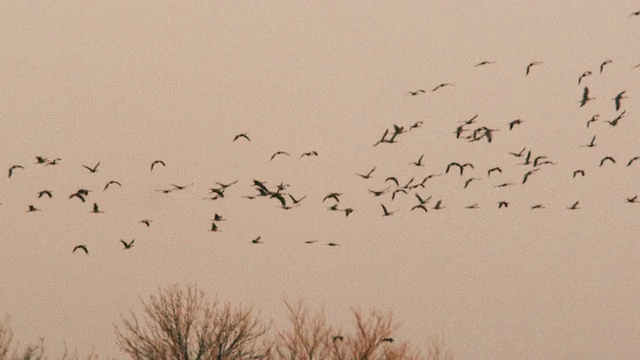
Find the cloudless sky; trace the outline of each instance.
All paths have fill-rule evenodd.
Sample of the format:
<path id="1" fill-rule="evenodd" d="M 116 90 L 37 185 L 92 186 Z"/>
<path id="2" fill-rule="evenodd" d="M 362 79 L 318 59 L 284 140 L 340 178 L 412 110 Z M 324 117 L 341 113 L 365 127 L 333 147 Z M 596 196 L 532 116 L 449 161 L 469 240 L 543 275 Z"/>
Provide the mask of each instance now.
<path id="1" fill-rule="evenodd" d="M 347 329 L 351 306 L 392 310 L 402 327 L 397 336 L 425 350 L 431 338 L 441 336 L 459 359 L 634 358 L 640 356 L 639 205 L 624 200 L 640 193 L 640 160 L 627 168 L 627 161 L 640 154 L 638 114 L 640 17 L 628 15 L 640 9 L 634 2 L 576 1 L 501 2 L 471 1 L 424 2 L 190 1 L 186 2 L 70 1 L 52 2 L 8 2 L 0 4 L 0 243 L 0 315 L 9 315 L 17 339 L 25 343 L 43 336 L 53 352 L 64 342 L 83 353 L 120 357 L 113 328 L 128 311 L 141 312 L 140 301 L 169 283 L 195 283 L 211 297 L 254 306 L 264 319 L 284 323 L 283 299 L 307 299 L 315 310 L 324 306 L 331 320 Z M 283 210 L 275 199 L 251 199 L 254 178 L 272 188 L 283 181 L 294 198 L 306 196 L 298 208 Z M 455 139 L 456 126 L 478 114 L 465 136 L 481 125 L 495 130 L 492 142 Z M 441 173 L 407 194 L 374 196 L 367 190 L 396 189 L 386 178 L 393 175 L 403 184 Z M 524 173 L 534 168 L 508 153 L 525 149 L 550 160 L 521 185 Z M 422 126 L 397 136 L 397 143 L 371 146 L 396 124 L 408 128 L 418 121 Z M 331 192 L 341 192 L 339 208 L 353 208 L 351 215 L 327 210 L 335 201 L 322 199 Z M 212 187 L 237 180 L 219 200 L 204 200 Z M 473 163 L 474 169 L 444 174 L 449 162 Z M 414 193 L 431 198 L 428 212 L 410 209 L 418 203 Z M 67 197 L 82 187 L 92 190 L 85 203 Z M 35 165 L 35 156 L 63 159 L 56 166 Z M 214 213 L 225 216 L 218 233 L 209 231 Z M 625 89 L 627 98 L 617 112 L 612 99 Z M 585 85 L 595 99 L 580 107 Z M 89 255 L 70 252 L 79 243 L 88 246 Z M 119 240 L 135 240 L 134 248 L 124 251 Z M 193 186 L 163 195 L 173 184 Z M 36 197 L 45 188 L 53 191 L 52 199 Z M 153 160 L 163 160 L 167 166 L 149 170 Z M 408 165 L 424 154 L 423 168 Z M 381 204 L 398 213 L 384 218 Z M 123 184 L 102 191 L 110 179 Z M 507 124 L 517 118 L 523 122 L 510 131 Z M 575 169 L 584 169 L 585 177 L 572 178 Z M 375 167 L 370 180 L 357 177 Z M 96 173 L 82 168 L 101 162 Z M 586 71 L 593 72 L 578 85 L 578 77 Z M 245 132 L 252 141 L 232 139 Z M 94 201 L 104 213 L 91 214 Z M 599 166 L 606 155 L 617 161 Z M 617 126 L 607 124 L 624 112 Z M 509 201 L 509 207 L 498 209 L 498 201 Z M 23 165 L 8 178 L 9 167 Z M 584 147 L 596 135 L 596 147 Z M 317 157 L 299 157 L 315 149 Z M 495 165 L 504 172 L 486 174 Z M 528 63 L 539 63 L 525 76 Z M 271 159 L 276 150 L 290 153 Z M 580 210 L 566 210 L 578 200 Z M 28 204 L 42 209 L 28 214 Z M 454 84 L 431 92 L 440 83 Z M 600 119 L 585 127 L 595 113 Z M 443 210 L 431 209 L 441 199 Z M 153 219 L 149 228 L 138 221 Z M 260 234 L 263 244 L 250 243 Z M 463 189 L 466 179 L 479 177 Z M 483 60 L 493 64 L 473 67 Z"/>

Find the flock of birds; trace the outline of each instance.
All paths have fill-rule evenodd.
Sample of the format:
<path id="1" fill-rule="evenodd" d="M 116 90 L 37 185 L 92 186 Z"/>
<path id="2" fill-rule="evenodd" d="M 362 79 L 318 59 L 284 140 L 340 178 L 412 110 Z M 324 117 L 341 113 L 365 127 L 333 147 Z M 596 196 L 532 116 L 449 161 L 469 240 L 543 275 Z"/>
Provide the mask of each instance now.
<path id="1" fill-rule="evenodd" d="M 401 179 L 397 176 L 382 176 L 383 182 L 376 188 L 367 187 L 367 192 L 380 203 L 380 216 L 387 217 L 397 214 L 401 209 L 395 205 L 399 196 L 409 196 L 415 200 L 407 209 L 411 212 L 428 212 L 446 209 L 445 198 L 437 198 L 428 193 L 428 183 L 438 177 L 447 178 L 451 181 L 461 181 L 461 190 L 474 187 L 477 182 L 492 181 L 492 187 L 501 188 L 526 185 L 535 176 L 558 164 L 556 160 L 545 154 L 538 154 L 526 145 L 516 151 L 509 151 L 515 166 L 524 169 L 513 181 L 493 181 L 500 177 L 510 164 L 502 164 L 479 170 L 473 163 L 462 161 L 451 161 L 439 171 L 424 175 Z M 522 118 L 514 119 L 504 123 L 504 128 L 494 128 L 480 124 L 480 115 L 476 114 L 466 120 L 458 121 L 453 130 L 453 137 L 459 141 L 492 143 L 499 131 L 513 132 L 525 122 Z M 291 210 L 300 207 L 308 196 L 289 192 L 289 185 L 283 182 L 273 185 L 263 180 L 253 179 L 250 184 L 253 193 L 241 196 L 249 200 L 264 199 L 271 201 L 283 210 Z M 616 114 L 612 119 L 602 121 L 597 112 L 586 122 L 585 129 L 591 132 L 595 123 L 600 122 L 612 128 L 618 126 L 627 114 L 625 107 L 627 99 L 627 89 L 621 89 L 612 95 L 610 106 Z M 405 126 L 395 124 L 385 130 L 380 138 L 371 145 L 374 147 L 397 144 L 405 135 L 421 128 L 424 121 L 419 121 Z M 321 202 L 329 211 L 343 213 L 346 218 L 356 211 L 355 206 L 343 205 L 342 192 L 332 192 L 323 196 Z M 588 70 L 581 73 L 577 78 L 578 86 L 582 87 L 582 95 L 577 101 L 579 109 L 588 106 L 595 98 L 586 83 L 595 71 Z M 96 201 L 90 201 L 92 192 L 97 190 L 82 188 L 67 195 L 69 200 L 92 204 L 90 213 L 98 215 L 104 213 Z M 229 189 L 238 184 L 239 180 L 226 183 L 217 182 L 202 199 L 213 201 L 225 198 Z M 611 166 L 621 161 L 628 167 L 640 166 L 640 155 L 625 159 L 617 159 L 612 156 L 606 156 L 593 160 L 599 167 Z M 47 167 L 61 165 L 63 159 L 35 156 L 35 165 Z M 8 178 L 15 182 L 28 167 L 15 163 L 8 168 Z M 189 188 L 195 184 L 181 185 L 170 183 L 168 187 L 153 190 L 162 194 L 175 193 Z M 220 223 L 227 220 L 220 214 L 216 212 L 211 220 L 208 232 L 220 232 Z M 353 175 L 367 181 L 377 176 L 377 165 L 363 172 L 357 172 Z M 105 192 L 124 185 L 118 180 L 109 180 L 100 191 Z M 416 160 L 407 163 L 407 167 L 424 168 L 425 155 L 421 154 Z M 154 173 L 168 165 L 162 160 L 155 160 L 150 163 L 150 171 Z M 544 63 L 535 60 L 526 66 L 523 76 L 532 76 L 534 68 Z M 37 199 L 53 198 L 54 193 L 50 188 L 37 191 Z M 239 133 L 233 137 L 232 142 L 252 142 L 248 133 Z M 290 152 L 279 150 L 270 155 L 269 162 L 281 157 L 291 157 Z M 99 173 L 101 162 L 91 165 L 81 165 L 90 174 Z M 134 247 L 135 239 L 119 239 L 123 249 L 128 250 Z M 586 176 L 588 169 L 577 168 L 570 170 L 573 178 Z M 456 86 L 446 81 L 432 88 L 431 93 Z M 511 202 L 506 199 L 498 199 L 494 206 L 498 209 L 510 207 Z M 596 146 L 597 133 L 579 147 L 592 148 Z M 424 88 L 406 92 L 409 97 L 416 97 L 428 93 Z M 85 244 L 77 244 L 71 252 L 81 251 L 89 255 L 89 247 Z M 613 61 L 608 58 L 597 68 L 602 75 Z M 299 159 L 318 157 L 319 153 L 314 150 L 300 154 Z M 621 201 L 631 204 L 639 203 L 638 195 L 632 194 Z M 26 212 L 31 213 L 41 212 L 41 208 L 32 203 L 26 205 Z M 564 206 L 569 210 L 580 210 L 580 200 Z M 473 67 L 495 66 L 496 61 L 481 61 Z M 153 219 L 139 219 L 141 226 L 152 227 Z M 528 205 L 533 210 L 546 208 L 542 202 Z M 475 202 L 464 206 L 465 209 L 479 209 L 481 204 Z M 263 244 L 262 236 L 249 240 L 253 244 Z M 335 242 L 327 242 L 326 246 L 340 246 Z M 308 245 L 318 240 L 307 240 Z M 640 63 L 632 68 L 640 68 Z"/>

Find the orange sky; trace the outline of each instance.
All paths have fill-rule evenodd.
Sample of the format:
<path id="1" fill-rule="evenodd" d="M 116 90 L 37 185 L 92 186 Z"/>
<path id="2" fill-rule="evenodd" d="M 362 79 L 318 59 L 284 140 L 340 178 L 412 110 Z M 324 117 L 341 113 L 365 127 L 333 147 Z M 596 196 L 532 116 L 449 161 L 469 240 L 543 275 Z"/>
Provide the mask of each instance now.
<path id="1" fill-rule="evenodd" d="M 425 349 L 431 337 L 442 335 L 459 359 L 634 358 L 640 356 L 638 215 L 640 206 L 624 200 L 640 193 L 639 162 L 627 167 L 628 160 L 639 155 L 638 93 L 640 17 L 628 17 L 639 6 L 631 2 L 540 1 L 499 6 L 483 1 L 453 1 L 431 5 L 423 1 L 387 2 L 216 1 L 184 2 L 70 1 L 65 2 L 0 4 L 0 140 L 0 292 L 0 315 L 9 315 L 17 338 L 25 342 L 44 336 L 49 349 L 58 350 L 64 341 L 81 352 L 120 357 L 112 327 L 122 314 L 141 309 L 139 301 L 170 282 L 196 283 L 211 297 L 254 305 L 266 319 L 284 320 L 283 298 L 305 298 L 346 326 L 351 305 L 393 311 L 403 326 L 398 337 Z M 396 188 L 384 179 L 394 175 L 402 184 L 444 171 L 452 161 L 475 164 L 462 175 L 446 173 L 405 194 L 372 196 L 367 189 Z M 282 210 L 275 199 L 248 199 L 255 178 L 273 187 L 283 181 L 295 197 L 308 196 L 297 209 Z M 492 142 L 455 139 L 455 128 L 476 114 L 478 126 L 497 129 Z M 523 174 L 534 168 L 509 154 L 524 148 L 557 164 L 542 166 L 522 185 Z M 372 146 L 393 123 L 407 127 L 421 120 L 423 126 L 397 136 L 397 143 Z M 327 209 L 334 201 L 322 199 L 331 192 L 343 193 L 338 207 L 356 210 L 348 216 Z M 236 180 L 221 200 L 205 201 L 211 187 Z M 410 210 L 417 202 L 414 193 L 432 197 L 428 213 Z M 208 232 L 214 212 L 226 217 L 218 233 Z M 67 196 L 81 188 L 93 190 L 84 204 Z M 35 156 L 63 159 L 55 166 L 36 165 Z M 170 184 L 195 185 L 166 195 L 154 190 L 171 188 Z M 612 98 L 625 89 L 627 98 L 616 112 Z M 135 247 L 124 252 L 118 239 L 135 239 Z M 585 85 L 594 99 L 579 108 Z M 70 252 L 78 243 L 87 245 L 90 255 Z M 149 171 L 152 160 L 163 159 L 168 166 Z M 52 189 L 53 199 L 37 199 L 37 192 Z M 16 163 L 25 166 L 8 179 L 7 170 Z M 399 212 L 384 218 L 380 203 Z M 123 186 L 101 190 L 109 180 L 118 180 Z M 603 157 L 612 156 L 617 162 L 598 167 Z M 520 118 L 524 122 L 510 131 L 507 122 Z M 605 123 L 626 111 L 616 127 Z M 231 141 L 245 131 L 252 141 Z M 424 153 L 424 167 L 409 166 Z M 575 169 L 585 169 L 585 177 L 572 178 Z M 597 113 L 601 118 L 587 128 L 586 122 Z M 357 177 L 375 167 L 370 180 Z M 291 154 L 268 160 L 276 150 Z M 578 85 L 578 77 L 587 70 L 593 72 Z M 527 63 L 542 62 L 525 75 Z M 313 150 L 320 155 L 300 158 L 301 153 Z M 101 162 L 96 174 L 84 169 Z M 596 147 L 582 148 L 596 135 Z M 94 201 L 104 213 L 91 214 Z M 507 209 L 497 209 L 501 200 L 511 203 Z M 442 82 L 455 85 L 430 91 Z M 486 175 L 496 165 L 504 172 Z M 607 59 L 613 60 L 600 72 L 599 65 Z M 27 214 L 28 204 L 42 210 Z M 149 229 L 138 221 L 152 218 Z M 263 245 L 249 242 L 260 234 Z M 445 209 L 431 209 L 441 199 Z M 578 200 L 580 210 L 566 210 Z M 463 190 L 465 180 L 479 177 Z M 414 97 L 408 91 L 427 90 Z M 546 209 L 529 209 L 540 202 Z M 495 62 L 474 68 L 480 61 Z M 477 202 L 479 209 L 464 209 Z"/>

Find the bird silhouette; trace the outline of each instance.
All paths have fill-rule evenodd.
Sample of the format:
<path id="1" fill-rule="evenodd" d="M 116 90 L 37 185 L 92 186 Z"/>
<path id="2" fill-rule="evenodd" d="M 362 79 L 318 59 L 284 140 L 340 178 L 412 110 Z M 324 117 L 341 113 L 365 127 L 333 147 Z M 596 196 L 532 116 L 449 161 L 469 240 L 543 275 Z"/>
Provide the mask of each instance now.
<path id="1" fill-rule="evenodd" d="M 27 212 L 32 212 L 39 211 L 41 210 L 32 205 L 29 205 L 28 208 Z"/>
<path id="2" fill-rule="evenodd" d="M 626 90 L 623 90 L 615 96 L 612 100 L 614 100 L 615 104 L 615 110 L 617 111 L 620 109 L 621 105 L 621 101 L 622 99 L 626 99 L 625 92 L 626 94 Z"/>
<path id="3" fill-rule="evenodd" d="M 493 61 L 483 61 L 481 62 L 480 62 L 474 65 L 474 67 L 478 67 L 488 65 L 496 63 Z"/>
<path id="4" fill-rule="evenodd" d="M 507 207 L 509 206 L 509 202 L 505 201 L 499 201 L 498 204 L 498 208 Z"/>
<path id="5" fill-rule="evenodd" d="M 339 202 L 339 196 L 343 195 L 340 193 L 331 193 L 324 197 L 323 202 L 324 202 L 328 199 L 333 199 L 337 202 Z"/>
<path id="6" fill-rule="evenodd" d="M 120 242 L 123 244 L 124 248 L 123 248 L 124 250 L 129 249 L 132 247 L 133 247 L 133 242 L 134 244 L 135 239 L 133 239 L 128 243 L 121 239 L 120 238 Z"/>
<path id="7" fill-rule="evenodd" d="M 214 222 L 212 222 L 210 230 L 212 232 L 218 232 L 219 230 L 217 224 Z"/>
<path id="8" fill-rule="evenodd" d="M 411 208 L 411 212 L 412 211 L 416 209 L 421 209 L 425 212 L 429 212 L 428 211 L 427 207 L 423 204 L 418 204 L 414 206 Z"/>
<path id="9" fill-rule="evenodd" d="M 214 216 L 213 221 L 225 221 L 227 220 L 223 218 L 223 216 L 217 213 L 215 213 Z"/>
<path id="10" fill-rule="evenodd" d="M 589 89 L 588 87 L 584 87 L 583 95 L 581 101 L 579 101 L 580 105 L 580 107 L 583 107 L 588 101 L 596 99 L 592 97 L 589 97 Z"/>
<path id="11" fill-rule="evenodd" d="M 389 212 L 388 210 L 384 204 L 381 204 L 381 206 L 383 210 L 383 217 L 388 216 L 390 216 L 397 212 L 397 210 Z"/>
<path id="12" fill-rule="evenodd" d="M 609 60 L 605 60 L 600 66 L 600 73 L 602 73 L 604 69 L 605 66 L 613 62 L 611 61 L 613 60 L 607 59 Z"/>
<path id="13" fill-rule="evenodd" d="M 377 197 L 382 195 L 389 191 L 389 187 L 387 187 L 381 190 L 374 190 L 368 189 L 368 191 L 372 194 Z"/>
<path id="14" fill-rule="evenodd" d="M 105 186 L 103 190 L 104 191 L 106 191 L 109 186 L 112 185 L 116 185 L 121 186 L 121 185 L 118 181 L 112 180 L 108 182 Z"/>
<path id="15" fill-rule="evenodd" d="M 433 208 L 435 210 L 440 210 L 445 208 L 442 204 L 442 200 L 438 200 Z"/>
<path id="16" fill-rule="evenodd" d="M 470 183 L 474 180 L 478 180 L 481 179 L 476 177 L 472 177 L 470 178 L 465 181 L 463 189 L 466 189 Z"/>
<path id="17" fill-rule="evenodd" d="M 189 187 L 194 185 L 194 183 L 193 183 L 186 185 L 178 185 L 171 183 L 170 185 L 174 187 L 175 190 L 183 190 Z"/>
<path id="18" fill-rule="evenodd" d="M 573 178 L 574 178 L 578 175 L 580 175 L 584 177 L 585 176 L 585 172 L 584 170 L 578 169 L 573 172 Z"/>
<path id="19" fill-rule="evenodd" d="M 84 245 L 78 245 L 74 247 L 72 253 L 75 253 L 76 250 L 80 249 L 84 251 L 87 256 L 89 253 L 87 247 Z"/>
<path id="20" fill-rule="evenodd" d="M 597 121 L 599 117 L 599 114 L 594 114 L 596 115 L 593 115 L 591 119 L 587 121 L 586 127 L 589 128 L 590 124 Z"/>
<path id="21" fill-rule="evenodd" d="M 529 63 L 526 68 L 526 72 L 525 76 L 528 76 L 530 72 L 532 67 L 537 65 L 541 65 L 542 63 L 543 62 L 535 61 L 530 63 Z"/>
<path id="22" fill-rule="evenodd" d="M 502 173 L 502 169 L 499 167 L 494 167 L 490 169 L 487 172 L 487 176 L 489 176 L 490 177 L 492 172 L 498 171 L 496 172 Z"/>
<path id="23" fill-rule="evenodd" d="M 573 205 L 567 208 L 567 209 L 572 210 L 581 209 L 578 207 L 579 201 L 576 201 Z"/>
<path id="24" fill-rule="evenodd" d="M 241 133 L 234 136 L 233 142 L 234 142 L 239 139 L 242 138 L 246 139 L 247 141 L 251 141 L 247 134 L 245 133 Z"/>
<path id="25" fill-rule="evenodd" d="M 340 246 L 340 244 L 338 243 L 330 242 L 325 245 L 329 246 L 333 246 L 332 247 L 336 246 Z"/>
<path id="26" fill-rule="evenodd" d="M 287 152 L 283 151 L 278 151 L 276 152 L 271 156 L 270 161 L 274 159 L 277 155 L 285 155 L 289 156 L 291 155 Z"/>
<path id="27" fill-rule="evenodd" d="M 465 205 L 465 209 L 475 209 L 479 208 L 479 207 L 478 203 L 474 203 L 474 204 L 466 206 Z"/>
<path id="28" fill-rule="evenodd" d="M 593 74 L 592 73 L 591 71 L 585 71 L 583 74 L 582 73 L 578 79 L 578 84 L 580 84 L 583 78 L 584 78 Z"/>
<path id="29" fill-rule="evenodd" d="M 261 237 L 262 236 L 258 236 L 258 237 L 252 240 L 251 239 L 251 243 L 256 244 L 260 244 L 264 242 L 260 241 Z"/>
<path id="30" fill-rule="evenodd" d="M 306 156 L 318 156 L 318 153 L 315 151 L 309 151 L 311 152 L 306 152 L 302 154 L 301 154 L 300 158 L 302 158 Z"/>
<path id="31" fill-rule="evenodd" d="M 103 213 L 103 211 L 100 211 L 97 203 L 95 203 L 94 202 L 93 207 L 92 213 Z"/>
<path id="32" fill-rule="evenodd" d="M 510 130 L 512 130 L 513 129 L 515 125 L 520 125 L 523 121 L 520 119 L 516 119 L 508 123 L 509 129 Z"/>
<path id="33" fill-rule="evenodd" d="M 410 91 L 409 90 L 408 95 L 415 96 L 419 95 L 419 94 L 427 92 L 423 89 L 419 89 L 415 91 Z"/>
<path id="34" fill-rule="evenodd" d="M 362 174 L 356 173 L 356 175 L 357 175 L 364 179 L 369 179 L 374 171 L 376 170 L 377 166 L 375 166 L 366 174 Z"/>
<path id="35" fill-rule="evenodd" d="M 517 153 L 513 152 L 510 152 L 508 153 L 516 157 L 520 157 L 524 155 L 523 154 L 526 149 L 526 147 L 524 147 L 521 151 Z"/>
<path id="36" fill-rule="evenodd" d="M 50 198 L 52 198 L 52 191 L 48 190 L 43 190 L 39 192 L 38 193 L 38 198 L 40 198 L 45 195 L 46 195 Z"/>
<path id="37" fill-rule="evenodd" d="M 636 195 L 630 198 L 628 198 L 625 200 L 629 203 L 637 203 L 637 201 L 638 195 Z"/>
<path id="38" fill-rule="evenodd" d="M 453 86 L 453 84 L 449 83 L 442 83 L 438 85 L 431 90 L 431 92 L 434 92 L 444 87 L 451 86 Z"/>
<path id="39" fill-rule="evenodd" d="M 610 121 L 607 120 L 606 122 L 613 127 L 615 127 L 619 121 L 623 118 L 626 113 L 626 110 L 623 110 L 619 115 L 618 113 L 617 117 Z"/>
<path id="40" fill-rule="evenodd" d="M 640 156 L 636 156 L 629 160 L 628 164 L 627 162 L 627 167 L 632 165 L 636 160 L 640 160 Z"/>
<path id="41" fill-rule="evenodd" d="M 543 204 L 538 204 L 531 206 L 531 209 L 543 209 L 545 208 Z"/>
<path id="42" fill-rule="evenodd" d="M 298 204 L 307 197 L 306 195 L 298 199 L 296 199 L 293 195 L 289 194 L 288 195 L 294 204 Z"/>
<path id="43" fill-rule="evenodd" d="M 535 169 L 531 170 L 526 173 L 525 174 L 523 178 L 522 184 L 525 184 L 529 176 L 533 175 L 538 169 Z"/>
<path id="44" fill-rule="evenodd" d="M 156 160 L 151 163 L 150 170 L 153 171 L 155 166 L 158 165 L 158 164 L 163 166 L 164 167 L 166 166 L 164 161 L 160 160 Z"/>
<path id="45" fill-rule="evenodd" d="M 98 162 L 94 167 L 90 167 L 88 166 L 83 164 L 82 166 L 88 170 L 92 173 L 98 172 L 97 171 L 98 167 L 100 164 L 100 162 Z"/>
<path id="46" fill-rule="evenodd" d="M 596 135 L 594 135 L 589 143 L 585 145 L 581 145 L 581 147 L 593 147 L 597 145 L 595 143 Z"/>
<path id="47" fill-rule="evenodd" d="M 150 224 L 152 221 L 153 220 L 145 219 L 138 222 L 145 224 L 148 227 L 150 227 Z"/>
<path id="48" fill-rule="evenodd" d="M 83 202 L 85 202 L 86 201 L 84 195 L 82 193 L 78 192 L 72 194 L 69 196 L 69 200 L 70 199 L 74 197 L 77 197 L 79 199 Z"/>
<path id="49" fill-rule="evenodd" d="M 640 16 L 640 9 L 639 11 L 633 12 L 629 15 L 629 17 L 638 16 Z"/>
<path id="50" fill-rule="evenodd" d="M 21 165 L 14 165 L 10 167 L 8 171 L 8 176 L 10 179 L 13 174 L 14 170 L 19 169 L 23 169 L 25 168 Z"/>
<path id="51" fill-rule="evenodd" d="M 603 158 L 600 162 L 599 168 L 600 167 L 602 167 L 605 161 L 609 160 L 610 161 L 615 164 L 616 162 L 611 156 L 607 156 Z"/>
<path id="52" fill-rule="evenodd" d="M 418 167 L 425 166 L 422 163 L 422 162 L 424 155 L 425 154 L 422 154 L 417 161 L 409 163 L 409 165 L 414 165 Z"/>

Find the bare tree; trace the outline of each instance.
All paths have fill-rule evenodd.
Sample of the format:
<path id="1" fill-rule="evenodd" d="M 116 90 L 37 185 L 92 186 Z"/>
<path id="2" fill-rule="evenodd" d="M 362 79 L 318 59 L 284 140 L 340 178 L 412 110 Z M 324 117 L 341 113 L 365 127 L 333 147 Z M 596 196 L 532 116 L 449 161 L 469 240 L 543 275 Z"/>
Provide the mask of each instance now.
<path id="1" fill-rule="evenodd" d="M 47 360 L 50 358 L 45 356 L 44 338 L 40 338 L 36 343 L 27 344 L 22 350 L 19 349 L 19 345 L 13 343 L 13 334 L 7 318 L 4 322 L 0 322 L 0 360 L 14 360 L 18 359 L 25 360 Z M 69 355 L 66 346 L 63 355 L 58 359 L 65 360 L 77 360 L 81 358 L 76 351 L 73 355 Z M 88 360 L 97 360 L 98 358 L 93 352 L 84 359 Z"/>
<path id="2" fill-rule="evenodd" d="M 116 328 L 117 341 L 121 349 L 132 358 L 138 360 L 155 359 L 187 360 L 206 359 L 251 359 L 264 358 L 268 355 L 269 347 L 263 340 L 268 328 L 264 326 L 253 315 L 251 309 L 239 307 L 234 308 L 228 303 L 209 302 L 202 291 L 198 290 L 195 285 L 180 286 L 173 285 L 159 291 L 158 296 L 151 296 L 148 302 L 142 301 L 144 309 L 144 319 L 142 323 L 135 314 L 131 313 L 131 319 L 123 319 L 123 329 Z"/>
<path id="3" fill-rule="evenodd" d="M 365 315 L 360 309 L 351 309 L 354 317 L 355 332 L 351 334 L 342 334 L 342 330 L 337 330 L 327 324 L 324 310 L 312 315 L 302 300 L 293 305 L 285 301 L 289 316 L 291 328 L 285 331 L 279 331 L 276 340 L 274 357 L 278 359 L 297 360 L 327 359 L 334 360 L 411 360 L 420 358 L 419 353 L 411 348 L 406 342 L 399 342 L 392 337 L 399 326 L 394 321 L 391 313 L 383 314 L 374 310 Z"/>

